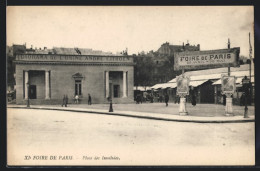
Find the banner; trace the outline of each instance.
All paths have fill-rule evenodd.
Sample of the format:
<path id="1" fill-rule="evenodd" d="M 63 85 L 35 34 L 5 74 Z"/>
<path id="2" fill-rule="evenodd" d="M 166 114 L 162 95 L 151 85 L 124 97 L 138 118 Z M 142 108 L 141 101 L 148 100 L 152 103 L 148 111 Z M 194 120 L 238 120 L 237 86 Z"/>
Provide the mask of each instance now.
<path id="1" fill-rule="evenodd" d="M 174 53 L 174 70 L 191 69 L 202 69 L 211 68 L 226 67 L 231 66 L 235 67 L 239 67 L 239 58 L 240 48 L 233 48 L 229 49 L 214 50 L 206 51 L 192 51 L 178 52 Z"/>

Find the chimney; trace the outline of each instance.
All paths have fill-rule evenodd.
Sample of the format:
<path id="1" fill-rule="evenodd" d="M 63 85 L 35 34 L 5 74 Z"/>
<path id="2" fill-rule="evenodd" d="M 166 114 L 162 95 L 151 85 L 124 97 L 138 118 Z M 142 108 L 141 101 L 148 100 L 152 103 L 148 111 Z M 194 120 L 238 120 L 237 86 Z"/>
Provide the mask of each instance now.
<path id="1" fill-rule="evenodd" d="M 200 52 L 200 44 L 197 44 L 198 49 Z"/>
<path id="2" fill-rule="evenodd" d="M 44 47 L 44 50 L 47 50 L 47 47 Z"/>
<path id="3" fill-rule="evenodd" d="M 31 49 L 33 49 L 33 45 L 31 45 Z"/>

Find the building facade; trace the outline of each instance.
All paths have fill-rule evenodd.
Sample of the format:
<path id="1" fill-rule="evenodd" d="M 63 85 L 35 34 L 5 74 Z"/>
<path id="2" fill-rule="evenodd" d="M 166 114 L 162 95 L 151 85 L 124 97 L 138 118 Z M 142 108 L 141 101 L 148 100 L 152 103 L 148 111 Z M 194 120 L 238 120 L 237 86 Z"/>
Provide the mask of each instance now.
<path id="1" fill-rule="evenodd" d="M 80 103 L 87 103 L 88 99 L 88 94 L 90 94 L 92 98 L 92 103 L 108 103 L 108 97 L 112 97 L 113 103 L 126 103 L 133 102 L 133 56 L 123 56 L 87 55 L 76 54 L 72 55 L 47 53 L 49 54 L 17 54 L 15 59 L 16 69 L 16 104 L 25 104 L 29 97 L 31 104 L 61 104 L 64 95 L 68 95 L 69 103 L 74 103 L 74 98 L 77 94 L 80 99 Z"/>

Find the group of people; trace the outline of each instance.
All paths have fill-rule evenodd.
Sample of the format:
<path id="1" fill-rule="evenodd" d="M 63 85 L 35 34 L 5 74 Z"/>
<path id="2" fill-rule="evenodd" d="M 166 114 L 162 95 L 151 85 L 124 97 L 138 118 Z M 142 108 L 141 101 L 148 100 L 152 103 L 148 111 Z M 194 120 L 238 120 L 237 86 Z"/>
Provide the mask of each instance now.
<path id="1" fill-rule="evenodd" d="M 63 106 L 67 107 L 68 101 L 68 96 L 66 95 L 64 95 L 62 104 L 62 108 Z M 79 96 L 77 95 L 75 95 L 74 99 L 74 103 L 77 104 L 79 104 Z M 92 99 L 90 94 L 88 94 L 88 105 L 91 105 L 92 103 Z"/>
<path id="2" fill-rule="evenodd" d="M 196 90 L 195 92 L 194 87 L 191 87 L 190 92 L 190 100 L 192 105 L 195 106 L 196 106 Z M 164 96 L 160 95 L 161 96 L 157 95 L 158 99 L 158 102 L 162 102 L 164 101 L 166 105 L 166 107 L 168 106 L 169 98 L 169 96 L 167 92 Z M 140 94 L 138 94 L 135 99 L 136 100 L 136 104 L 142 103 L 142 95 Z M 179 105 L 180 101 L 180 97 L 178 96 L 176 96 L 175 100 L 175 104 L 178 103 Z M 153 103 L 153 96 L 152 93 L 149 97 L 151 103 Z"/>

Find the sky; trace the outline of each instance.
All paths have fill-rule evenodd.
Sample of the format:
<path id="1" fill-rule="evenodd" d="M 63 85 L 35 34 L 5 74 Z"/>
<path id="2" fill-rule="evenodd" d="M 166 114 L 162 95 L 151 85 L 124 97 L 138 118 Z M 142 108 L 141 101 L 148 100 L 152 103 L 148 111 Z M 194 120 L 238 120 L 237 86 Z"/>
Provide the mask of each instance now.
<path id="1" fill-rule="evenodd" d="M 156 51 L 163 43 L 168 42 L 173 45 L 181 45 L 188 42 L 192 45 L 200 44 L 201 50 L 225 49 L 229 38 L 231 43 L 231 47 L 240 47 L 240 55 L 249 56 L 249 31 L 251 35 L 251 42 L 254 52 L 254 32 L 253 28 L 254 18 L 254 11 L 253 6 L 169 6 L 87 6 L 7 6 L 7 45 L 26 43 L 27 48 L 33 47 L 42 48 L 65 47 L 72 48 L 76 47 L 81 48 L 90 48 L 94 50 L 100 50 L 115 53 L 128 49 L 128 54 L 136 54 L 142 51 L 147 52 L 151 50 Z"/>

